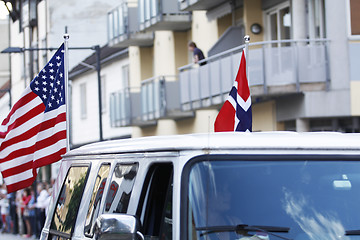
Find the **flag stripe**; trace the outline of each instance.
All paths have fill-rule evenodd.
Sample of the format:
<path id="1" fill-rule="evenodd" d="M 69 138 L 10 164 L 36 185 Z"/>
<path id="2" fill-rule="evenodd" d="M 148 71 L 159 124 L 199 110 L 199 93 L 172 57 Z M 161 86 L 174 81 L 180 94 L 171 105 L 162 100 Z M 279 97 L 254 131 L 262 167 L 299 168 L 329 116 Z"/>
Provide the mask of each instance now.
<path id="1" fill-rule="evenodd" d="M 40 150 L 45 147 L 56 142 L 60 139 L 62 138 L 66 138 L 66 131 L 61 131 L 63 132 L 58 132 L 51 137 L 44 139 L 40 141 L 36 142 L 36 144 L 31 146 L 19 149 L 12 152 L 6 157 L 2 159 L 2 163 L 15 159 L 19 157 L 28 155 L 34 153 L 35 150 Z"/>
<path id="2" fill-rule="evenodd" d="M 44 122 L 37 125 L 25 132 L 24 132 L 20 135 L 14 137 L 2 143 L 1 148 L 2 151 L 6 149 L 7 147 L 22 141 L 23 140 L 28 140 L 38 134 L 41 134 L 38 132 L 44 131 L 55 126 L 58 122 L 66 121 L 66 113 L 61 113 L 58 118 L 48 119 L 50 120 L 44 121 Z M 2 155 L 1 153 L 0 156 Z"/>
<path id="3" fill-rule="evenodd" d="M 61 156 L 66 153 L 66 147 L 65 147 L 63 148 L 62 148 L 56 152 L 52 153 L 54 154 L 47 155 L 41 158 L 38 158 L 36 162 L 35 163 L 35 167 L 39 167 L 50 164 L 55 162 L 57 162 L 53 160 Z M 67 140 L 62 140 L 58 142 L 53 146 L 50 148 L 59 148 L 59 145 L 63 145 L 66 141 Z"/>
<path id="4" fill-rule="evenodd" d="M 27 113 L 18 118 L 10 125 L 8 127 L 7 131 L 0 134 L 0 138 L 5 138 L 6 135 L 12 130 L 18 127 L 19 127 L 31 119 L 35 117 L 44 112 L 45 108 L 43 104 L 40 104 L 26 112 Z"/>
<path id="5" fill-rule="evenodd" d="M 23 129 L 21 127 L 13 131 L 22 134 L 10 139 L 3 142 L 0 148 L 0 159 L 6 157 L 11 152 L 16 149 L 26 146 L 30 146 L 34 144 L 37 140 L 41 140 L 45 138 L 50 134 L 51 135 L 54 131 L 62 130 L 66 128 L 66 124 L 64 124 L 57 126 L 57 124 L 63 121 L 66 121 L 66 114 L 62 113 L 56 118 L 50 119 L 46 126 L 42 128 L 45 130 L 41 131 L 40 133 L 38 129 L 41 128 L 41 123 L 34 127 L 38 132 L 33 132 L 31 137 L 27 132 L 34 130 L 33 128 L 23 133 Z M 39 115 L 38 119 L 33 119 L 29 125 L 29 127 L 37 123 L 43 116 Z M 49 127 L 54 127 L 53 131 L 48 131 L 45 129 Z M 13 139 L 17 139 L 10 145 L 8 142 L 12 143 Z M 0 160 L 0 164 L 2 161 Z"/>
<path id="6" fill-rule="evenodd" d="M 50 137 L 55 133 L 53 132 L 58 132 L 64 130 L 66 130 L 66 122 L 61 122 L 57 124 L 54 127 L 39 133 L 39 134 L 34 136 L 31 138 L 27 139 L 27 141 L 19 142 L 8 147 L 4 150 L 0 152 L 0 158 L 2 159 L 7 158 L 9 154 L 18 149 L 23 148 L 30 147 L 32 146 L 38 141 L 46 139 Z M 4 167 L 2 166 L 7 162 L 0 161 L 0 166 Z M 12 166 L 7 166 L 10 167 Z"/>
<path id="7" fill-rule="evenodd" d="M 15 175 L 14 175 L 4 178 L 8 184 L 10 184 L 14 183 L 18 181 L 22 181 L 27 179 L 32 178 L 34 177 L 33 170 L 34 169 L 29 169 L 25 171 L 17 174 Z"/>
<path id="8" fill-rule="evenodd" d="M 31 101 L 37 96 L 33 94 L 33 92 L 29 89 L 31 88 L 27 88 L 24 93 L 25 93 L 23 97 L 17 102 L 15 103 L 7 117 L 7 119 L 6 117 L 2 123 L 2 126 L 7 125 L 10 120 L 16 111 L 23 106 L 24 106 Z"/>

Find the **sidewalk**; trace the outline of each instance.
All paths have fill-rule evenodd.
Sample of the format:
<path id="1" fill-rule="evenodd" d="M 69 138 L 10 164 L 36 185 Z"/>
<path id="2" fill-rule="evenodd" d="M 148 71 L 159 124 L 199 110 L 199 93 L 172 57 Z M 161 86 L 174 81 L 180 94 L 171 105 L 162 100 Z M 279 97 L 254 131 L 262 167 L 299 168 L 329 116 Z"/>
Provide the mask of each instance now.
<path id="1" fill-rule="evenodd" d="M 34 240 L 36 238 L 30 237 L 31 238 L 22 237 L 19 235 L 15 235 L 7 233 L 0 233 L 0 240 L 28 240 L 26 239 L 30 240 Z"/>

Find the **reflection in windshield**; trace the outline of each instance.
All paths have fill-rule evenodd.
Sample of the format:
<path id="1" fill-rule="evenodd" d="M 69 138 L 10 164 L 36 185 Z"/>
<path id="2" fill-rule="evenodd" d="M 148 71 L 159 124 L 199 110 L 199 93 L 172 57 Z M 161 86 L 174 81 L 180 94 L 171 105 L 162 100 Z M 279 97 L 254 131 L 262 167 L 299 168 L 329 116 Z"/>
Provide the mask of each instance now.
<path id="1" fill-rule="evenodd" d="M 308 201 L 302 194 L 296 197 L 292 193 L 286 189 L 284 189 L 285 200 L 284 203 L 284 208 L 286 212 L 301 228 L 307 236 L 311 239 L 349 239 L 348 237 L 344 236 L 345 230 L 342 224 L 339 220 L 336 213 L 328 213 L 326 216 L 318 212 Z"/>
<path id="2" fill-rule="evenodd" d="M 258 161 L 206 161 L 194 163 L 190 169 L 188 192 L 188 239 L 259 239 L 259 232 L 218 232 L 203 234 L 207 231 L 198 230 L 216 226 L 233 226 L 245 224 L 251 226 L 284 226 L 291 230 L 287 233 L 278 233 L 279 236 L 299 240 L 360 239 L 360 236 L 345 236 L 345 230 L 360 229 L 360 163 L 341 161 L 321 161 L 276 161 L 272 162 Z M 280 239 L 279 237 L 268 234 L 262 238 L 267 239 Z"/>

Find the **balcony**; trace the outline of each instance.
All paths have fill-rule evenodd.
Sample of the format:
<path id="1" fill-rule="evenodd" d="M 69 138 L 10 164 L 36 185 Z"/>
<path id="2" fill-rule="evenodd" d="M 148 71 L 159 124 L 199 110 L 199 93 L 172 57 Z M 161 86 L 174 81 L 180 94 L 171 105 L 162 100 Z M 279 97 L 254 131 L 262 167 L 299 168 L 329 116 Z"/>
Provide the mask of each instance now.
<path id="1" fill-rule="evenodd" d="M 328 42 L 325 38 L 316 40 L 301 40 L 297 41 L 291 40 L 274 41 L 250 43 L 249 48 L 248 64 L 249 82 L 252 97 L 258 98 L 265 97 L 273 97 L 291 94 L 296 94 L 304 91 L 327 90 L 329 82 L 328 63 L 327 46 Z M 242 45 L 205 59 L 207 64 L 200 67 L 198 65 L 192 64 L 181 67 L 179 77 L 181 94 L 180 98 L 182 110 L 186 111 L 216 106 L 223 103 L 227 97 L 237 73 L 244 45 Z"/>
<path id="2" fill-rule="evenodd" d="M 223 3 L 230 2 L 226 0 L 178 0 L 179 2 L 179 6 L 181 11 L 185 11 L 202 10 L 209 10 Z"/>
<path id="3" fill-rule="evenodd" d="M 142 111 L 141 115 L 142 121 L 146 122 L 161 119 L 179 119 L 193 116 L 193 112 L 185 112 L 181 111 L 180 104 L 179 82 L 177 80 L 177 76 L 158 76 L 143 81 L 141 87 L 141 107 Z"/>
<path id="4" fill-rule="evenodd" d="M 142 46 L 151 46 L 153 43 L 154 36 L 153 32 L 139 32 L 138 13 L 138 7 L 129 7 L 128 2 L 123 2 L 123 3 L 108 13 L 107 21 L 108 27 L 108 38 L 109 46 L 114 47 Z"/>
<path id="5" fill-rule="evenodd" d="M 160 30 L 183 31 L 191 28 L 191 14 L 188 12 L 183 12 L 178 9 L 178 4 L 177 0 L 138 0 L 139 16 L 140 23 L 139 27 L 140 31 L 147 30 L 153 31 Z"/>
<path id="6" fill-rule="evenodd" d="M 111 127 L 139 126 L 153 125 L 157 123 L 153 121 L 148 121 L 144 122 L 141 118 L 141 111 L 140 92 L 134 92 L 130 90 L 136 90 L 127 88 L 120 91 L 115 92 L 110 95 L 110 119 Z"/>

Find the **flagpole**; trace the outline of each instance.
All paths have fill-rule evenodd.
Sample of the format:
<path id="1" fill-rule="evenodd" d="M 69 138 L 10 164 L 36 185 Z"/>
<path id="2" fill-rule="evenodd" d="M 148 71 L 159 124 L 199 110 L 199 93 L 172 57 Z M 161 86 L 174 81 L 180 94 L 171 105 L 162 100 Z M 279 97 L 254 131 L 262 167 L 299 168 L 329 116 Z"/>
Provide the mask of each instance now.
<path id="1" fill-rule="evenodd" d="M 250 37 L 249 35 L 245 35 L 244 37 L 245 43 L 245 49 L 246 65 L 246 75 L 248 82 L 248 83 L 250 86 L 249 77 L 248 67 L 249 63 L 249 49 L 248 49 L 249 47 Z"/>
<path id="2" fill-rule="evenodd" d="M 66 131 L 67 129 L 66 136 L 66 146 L 67 152 L 70 151 L 70 113 L 69 108 L 70 110 L 69 93 L 69 78 L 68 74 L 69 68 L 69 61 L 68 46 L 69 34 L 64 34 L 64 76 L 65 94 L 66 114 Z"/>

